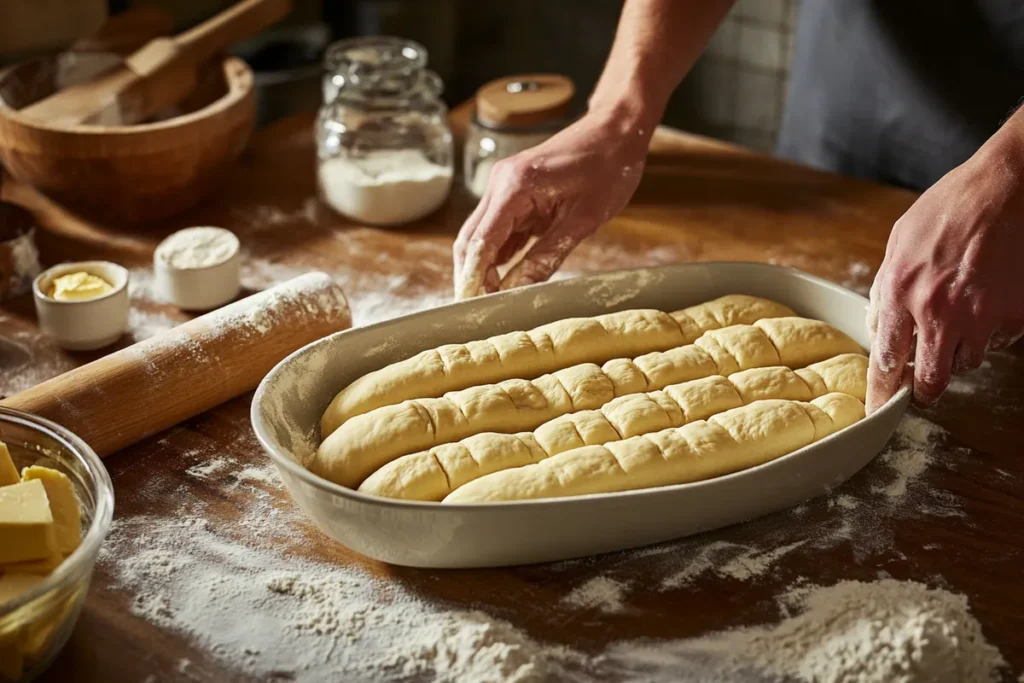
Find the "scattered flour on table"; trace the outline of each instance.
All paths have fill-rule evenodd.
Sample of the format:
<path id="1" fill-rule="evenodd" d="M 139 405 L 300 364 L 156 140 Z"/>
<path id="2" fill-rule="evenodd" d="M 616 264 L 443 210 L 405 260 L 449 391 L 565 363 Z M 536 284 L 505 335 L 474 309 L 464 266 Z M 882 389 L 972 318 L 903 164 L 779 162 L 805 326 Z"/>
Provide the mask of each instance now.
<path id="1" fill-rule="evenodd" d="M 232 466 L 231 461 L 225 458 L 217 458 L 195 465 L 185 470 L 188 475 L 202 479 L 208 479 L 215 475 Z"/>
<path id="2" fill-rule="evenodd" d="M 261 678 L 284 674 L 297 681 L 344 680 L 402 680 L 424 678 L 442 681 L 518 681 L 579 680 L 571 670 L 582 666 L 583 656 L 566 649 L 538 644 L 513 626 L 475 610 L 446 609 L 359 568 L 343 567 L 283 557 L 269 548 L 256 548 L 224 538 L 198 519 L 160 520 L 138 516 L 116 522 L 103 552 L 103 562 L 111 562 L 118 586 L 136 592 L 130 608 L 138 616 L 161 626 L 191 635 L 210 651 L 250 676 Z"/>
<path id="3" fill-rule="evenodd" d="M 131 269 L 129 273 L 129 296 L 133 301 L 147 301 L 159 303 L 162 300 L 156 295 L 155 284 L 155 278 L 151 267 L 137 267 Z"/>
<path id="4" fill-rule="evenodd" d="M 952 376 L 946 390 L 947 394 L 955 396 L 971 397 L 979 393 L 986 394 L 1002 386 L 1006 386 L 1004 377 L 1009 367 L 1020 361 L 1017 357 L 1004 351 L 991 351 L 977 369 L 961 375 Z M 1006 396 L 1006 404 L 1013 405 L 1015 396 Z"/>
<path id="5" fill-rule="evenodd" d="M 179 324 L 183 321 L 162 312 L 148 310 L 137 305 L 133 305 L 129 312 L 129 318 L 128 322 L 129 332 L 135 341 L 141 341 L 157 335 Z"/>
<path id="6" fill-rule="evenodd" d="M 246 226 L 246 233 L 258 233 L 265 230 L 275 230 L 287 226 L 302 224 L 315 225 L 318 219 L 320 207 L 316 197 L 309 197 L 293 210 L 285 210 L 276 205 L 260 205 L 232 210 L 233 218 Z"/>
<path id="7" fill-rule="evenodd" d="M 630 642 L 614 644 L 598 660 L 598 667 L 607 672 L 653 682 L 687 680 L 714 681 L 796 681 L 865 683 L 964 682 L 997 681 L 1005 662 L 998 650 L 986 641 L 965 597 L 918 583 L 887 579 L 871 583 L 844 581 L 828 587 L 799 586 L 780 597 L 783 614 L 796 612 L 776 624 L 750 627 L 671 642 Z"/>
<path id="8" fill-rule="evenodd" d="M 281 482 L 275 471 L 271 468 L 257 467 L 250 466 L 244 468 L 237 473 L 237 477 L 240 481 L 269 485 L 279 485 Z"/>
<path id="9" fill-rule="evenodd" d="M 477 609 L 456 609 L 424 598 L 394 582 L 377 578 L 361 569 L 283 557 L 267 547 L 252 547 L 223 538 L 201 519 L 156 520 L 141 515 L 115 524 L 102 559 L 119 558 L 113 567 L 118 585 L 136 593 L 130 608 L 138 617 L 191 636 L 215 655 L 253 678 L 282 674 L 296 681 L 347 680 L 527 681 L 682 680 L 721 681 L 851 681 L 855 683 L 994 681 L 1004 663 L 999 651 L 987 643 L 963 596 L 915 583 L 886 580 L 870 583 L 847 581 L 824 587 L 797 585 L 777 599 L 781 621 L 673 641 L 619 641 L 593 656 L 562 646 L 539 643 L 509 623 Z M 599 608 L 621 585 L 575 590 L 565 601 L 574 609 Z"/>
<path id="10" fill-rule="evenodd" d="M 803 545 L 805 541 L 799 541 L 794 543 L 770 550 L 750 553 L 742 553 L 716 569 L 716 573 L 740 581 L 748 581 L 765 573 L 781 558 L 793 550 Z"/>
<path id="11" fill-rule="evenodd" d="M 844 581 L 828 586 L 809 586 L 802 577 L 776 574 L 780 558 L 875 533 L 877 522 L 915 515 L 921 502 L 935 505 L 920 468 L 900 466 L 943 437 L 940 429 L 913 414 L 904 420 L 891 448 L 870 469 L 860 486 L 829 498 L 826 520 L 810 521 L 810 513 L 769 524 L 764 520 L 661 546 L 548 566 L 553 578 L 570 567 L 593 568 L 594 574 L 574 583 L 552 610 L 562 620 L 584 611 L 627 615 L 633 587 L 652 585 L 661 590 L 700 591 L 700 581 L 769 582 L 775 585 L 777 620 L 761 617 L 746 627 L 669 641 L 617 641 L 593 653 L 535 640 L 520 628 L 489 612 L 486 604 L 453 605 L 427 596 L 406 583 L 353 565 L 309 560 L 284 549 L 281 539 L 292 539 L 307 522 L 293 505 L 280 503 L 276 486 L 254 486 L 231 527 L 220 527 L 205 520 L 202 500 L 190 495 L 188 487 L 173 492 L 180 509 L 166 516 L 134 515 L 117 519 L 102 551 L 101 566 L 129 599 L 136 616 L 189 636 L 241 674 L 258 679 L 281 677 L 298 681 L 350 680 L 529 681 L 699 680 L 704 681 L 911 683 L 993 680 L 1003 661 L 998 651 L 986 642 L 964 596 L 916 583 L 886 579 L 870 583 Z M 211 455 L 189 448 L 192 465 L 186 471 L 207 487 L 242 481 L 268 483 L 277 477 L 269 465 L 242 465 L 231 455 Z M 877 482 L 900 482 L 899 491 L 878 490 Z M 164 484 L 154 480 L 152 495 L 167 496 Z M 887 552 L 884 542 L 869 552 Z"/>
<path id="12" fill-rule="evenodd" d="M 583 609 L 594 609 L 607 613 L 615 613 L 624 611 L 624 597 L 629 588 L 629 583 L 617 580 L 604 576 L 598 576 L 588 581 L 571 592 L 563 599 L 564 603 L 573 607 Z"/>
<path id="13" fill-rule="evenodd" d="M 28 329 L 6 328 L 4 314 L 0 311 L 0 329 L 4 329 L 0 343 L 0 396 L 10 396 L 53 378 L 76 367 L 76 363 L 59 349 L 53 341 Z"/>
<path id="14" fill-rule="evenodd" d="M 887 483 L 875 485 L 874 491 L 884 494 L 886 497 L 898 499 L 906 496 L 908 483 L 920 476 L 932 461 L 932 450 L 930 446 L 944 431 L 941 427 L 917 415 L 907 414 L 900 425 L 897 440 L 901 447 L 888 449 L 880 458 L 881 462 L 890 467 L 897 476 Z"/>
<path id="15" fill-rule="evenodd" d="M 719 540 L 699 549 L 696 554 L 683 568 L 662 580 L 661 585 L 662 589 L 672 589 L 688 585 L 701 576 L 708 573 L 741 581 L 749 581 L 765 574 L 784 556 L 804 544 L 804 540 L 767 550 Z"/>

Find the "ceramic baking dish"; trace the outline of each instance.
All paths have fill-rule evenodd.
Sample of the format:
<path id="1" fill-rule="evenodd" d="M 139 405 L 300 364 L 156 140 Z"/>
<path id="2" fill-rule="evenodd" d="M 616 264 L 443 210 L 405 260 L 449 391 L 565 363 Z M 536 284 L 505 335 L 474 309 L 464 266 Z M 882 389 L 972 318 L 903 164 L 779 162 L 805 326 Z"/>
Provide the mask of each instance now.
<path id="1" fill-rule="evenodd" d="M 698 263 L 609 273 L 536 285 L 455 304 L 332 335 L 294 352 L 269 373 L 256 391 L 251 413 L 254 430 L 296 502 L 333 539 L 365 555 L 392 564 L 422 567 L 486 567 L 552 561 L 646 545 L 730 525 L 793 506 L 839 485 L 867 464 L 888 441 L 911 397 L 907 388 L 870 417 L 819 442 L 757 467 L 707 481 L 637 491 L 567 498 L 479 505 L 447 505 L 376 498 L 320 479 L 297 463 L 316 448 L 319 419 L 337 391 L 363 374 L 437 345 L 463 342 L 575 316 L 590 316 L 634 307 L 673 311 L 730 293 L 757 295 L 786 304 L 804 316 L 828 321 L 867 347 L 866 299 L 839 286 L 792 269 L 753 263 Z"/>

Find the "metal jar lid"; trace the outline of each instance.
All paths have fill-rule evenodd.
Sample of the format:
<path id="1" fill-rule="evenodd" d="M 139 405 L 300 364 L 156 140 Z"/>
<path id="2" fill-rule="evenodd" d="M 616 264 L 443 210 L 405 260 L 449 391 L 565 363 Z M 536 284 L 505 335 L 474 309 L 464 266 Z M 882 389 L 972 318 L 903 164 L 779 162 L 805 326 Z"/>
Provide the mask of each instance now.
<path id="1" fill-rule="evenodd" d="M 476 92 L 476 120 L 485 127 L 502 129 L 515 128 L 532 128 L 548 125 L 562 119 L 566 116 L 575 91 L 574 83 L 567 77 L 556 74 L 522 74 L 496 79 L 486 84 Z"/>

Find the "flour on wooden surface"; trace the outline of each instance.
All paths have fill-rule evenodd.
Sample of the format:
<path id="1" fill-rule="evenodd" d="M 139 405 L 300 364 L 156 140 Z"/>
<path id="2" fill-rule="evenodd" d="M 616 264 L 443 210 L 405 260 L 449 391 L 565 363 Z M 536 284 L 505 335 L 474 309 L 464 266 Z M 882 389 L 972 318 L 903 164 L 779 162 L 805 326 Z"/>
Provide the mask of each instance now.
<path id="1" fill-rule="evenodd" d="M 0 344 L 0 396 L 10 396 L 33 387 L 72 369 L 76 366 L 72 358 L 60 349 L 47 337 L 40 338 L 34 332 L 27 329 L 4 329 Z M 0 328 L 4 323 L 3 317 L 0 313 Z"/>
<path id="2" fill-rule="evenodd" d="M 129 312 L 129 318 L 128 322 L 129 332 L 134 341 L 138 342 L 160 334 L 179 324 L 183 321 L 161 311 L 148 310 L 140 305 L 133 305 Z"/>
<path id="3" fill-rule="evenodd" d="M 314 197 L 308 197 L 294 210 L 285 210 L 276 205 L 257 205 L 231 211 L 233 218 L 241 225 L 245 226 L 246 233 L 280 229 L 286 226 L 295 226 L 299 224 L 316 225 L 319 214 L 319 201 Z"/>
<path id="4" fill-rule="evenodd" d="M 231 461 L 225 458 L 215 458 L 198 464 L 197 464 L 185 470 L 186 474 L 201 479 L 208 479 L 231 466 Z"/>
<path id="5" fill-rule="evenodd" d="M 244 468 L 237 472 L 237 478 L 242 482 L 259 484 L 280 486 L 281 481 L 275 470 L 271 468 L 250 466 Z"/>
<path id="6" fill-rule="evenodd" d="M 609 673 L 653 682 L 686 680 L 715 681 L 796 681 L 850 683 L 981 682 L 997 681 L 1005 663 L 998 649 L 987 643 L 965 597 L 914 582 L 902 582 L 889 579 L 870 583 L 844 581 L 828 587 L 801 586 L 781 596 L 787 611 L 796 613 L 775 624 L 750 627 L 673 642 L 631 642 L 614 644 L 598 659 L 598 667 Z"/>
<path id="7" fill-rule="evenodd" d="M 678 571 L 662 579 L 660 586 L 662 590 L 679 588 L 690 584 L 703 575 L 712 574 L 741 581 L 749 581 L 764 575 L 784 556 L 804 544 L 804 540 L 770 549 L 765 549 L 722 541 L 718 541 L 699 548 L 694 556 Z"/>
<path id="8" fill-rule="evenodd" d="M 918 515 L 921 506 L 958 505 L 935 494 L 926 483 L 927 470 L 898 466 L 922 448 L 934 449 L 945 436 L 941 429 L 917 416 L 907 416 L 887 453 L 824 505 L 808 505 L 801 516 L 790 512 L 678 542 L 547 566 L 552 580 L 569 570 L 582 575 L 551 608 L 555 619 L 571 620 L 576 613 L 631 615 L 630 596 L 634 590 L 699 591 L 705 582 L 765 583 L 780 597 L 767 605 L 779 618 L 761 617 L 747 626 L 675 641 L 619 641 L 593 653 L 535 640 L 517 626 L 489 612 L 486 604 L 449 605 L 391 577 L 377 575 L 360 566 L 307 559 L 282 547 L 282 540 L 299 538 L 311 523 L 279 492 L 273 467 L 239 460 L 231 454 L 204 452 L 200 443 L 187 442 L 183 464 L 204 490 L 252 482 L 235 521 L 223 527 L 205 519 L 205 502 L 186 486 L 170 491 L 157 473 L 141 494 L 166 500 L 169 492 L 179 507 L 159 517 L 140 514 L 117 518 L 99 565 L 130 598 L 134 615 L 186 635 L 240 674 L 257 679 L 281 676 L 298 681 L 359 680 L 516 681 L 697 680 L 706 681 L 912 683 L 994 680 L 1003 659 L 985 640 L 965 598 L 947 590 L 888 579 L 869 583 L 846 581 L 818 588 L 797 574 L 778 572 L 782 558 L 801 554 L 811 561 L 820 550 L 841 544 L 853 544 L 866 559 L 895 552 L 882 529 Z M 241 447 L 258 448 L 251 436 L 244 435 Z M 881 489 L 900 481 L 899 496 Z"/>
<path id="9" fill-rule="evenodd" d="M 624 598 L 630 587 L 628 582 L 621 581 L 605 576 L 597 576 L 571 591 L 563 600 L 565 604 L 582 609 L 595 609 L 602 612 L 609 613 L 621 612 L 625 609 Z"/>
<path id="10" fill-rule="evenodd" d="M 275 516 L 255 507 L 246 514 L 239 527 L 250 529 L 247 541 L 233 541 L 198 518 L 159 519 L 142 515 L 115 522 L 101 561 L 111 568 L 118 586 L 135 593 L 130 607 L 136 616 L 196 639 L 208 651 L 249 677 L 262 678 L 281 675 L 295 681 L 426 679 L 444 681 L 528 681 L 571 680 L 569 670 L 581 661 L 580 656 L 560 648 L 538 644 L 514 627 L 481 612 L 444 608 L 359 568 L 336 566 L 281 555 L 272 548 L 274 533 L 287 533 L 296 520 L 292 510 Z"/>

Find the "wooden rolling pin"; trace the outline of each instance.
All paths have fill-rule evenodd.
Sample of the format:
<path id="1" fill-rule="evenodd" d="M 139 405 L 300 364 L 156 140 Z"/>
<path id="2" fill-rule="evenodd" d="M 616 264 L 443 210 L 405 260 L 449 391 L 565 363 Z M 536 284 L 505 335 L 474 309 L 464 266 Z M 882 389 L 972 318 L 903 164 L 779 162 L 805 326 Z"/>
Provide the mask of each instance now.
<path id="1" fill-rule="evenodd" d="M 340 286 L 324 273 L 311 272 L 170 329 L 164 333 L 101 358 L 0 402 L 3 406 L 29 412 L 57 422 L 75 433 L 104 457 L 255 388 L 264 376 L 285 356 L 322 336 L 351 327 L 351 314 Z"/>

